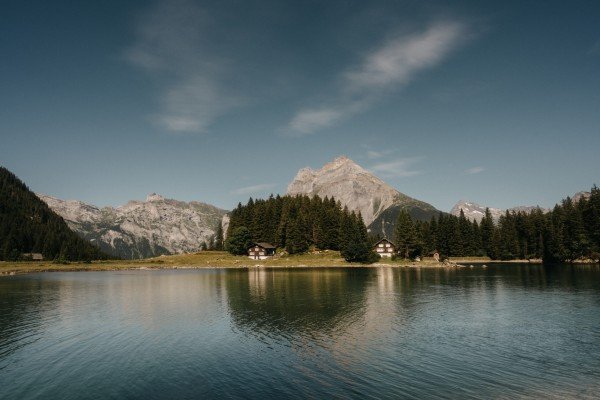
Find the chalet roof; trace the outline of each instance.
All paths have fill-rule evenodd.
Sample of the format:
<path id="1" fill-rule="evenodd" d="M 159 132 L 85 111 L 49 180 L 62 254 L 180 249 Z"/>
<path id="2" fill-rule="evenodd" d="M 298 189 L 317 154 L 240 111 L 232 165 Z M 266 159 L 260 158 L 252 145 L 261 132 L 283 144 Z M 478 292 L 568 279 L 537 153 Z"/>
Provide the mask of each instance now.
<path id="1" fill-rule="evenodd" d="M 261 247 L 265 249 L 276 249 L 276 247 L 269 243 L 265 242 L 258 242 L 253 245 L 253 246 L 257 246 Z"/>
<path id="2" fill-rule="evenodd" d="M 397 247 L 395 243 L 394 243 L 390 240 L 386 238 L 383 238 L 381 239 L 373 245 L 376 246 L 381 243 L 383 242 L 387 242 L 391 244 L 395 247 Z"/>
<path id="3" fill-rule="evenodd" d="M 22 257 L 29 258 L 29 257 L 34 260 L 43 260 L 43 255 L 40 253 L 22 253 Z"/>

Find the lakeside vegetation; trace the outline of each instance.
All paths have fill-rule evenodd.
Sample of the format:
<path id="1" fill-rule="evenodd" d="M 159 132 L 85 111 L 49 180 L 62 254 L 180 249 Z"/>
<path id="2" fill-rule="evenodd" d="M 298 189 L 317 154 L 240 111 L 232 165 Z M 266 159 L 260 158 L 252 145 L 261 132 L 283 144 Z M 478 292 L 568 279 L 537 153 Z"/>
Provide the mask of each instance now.
<path id="1" fill-rule="evenodd" d="M 538 208 L 532 212 L 507 212 L 495 223 L 488 209 L 480 223 L 469 221 L 462 212 L 459 217 L 440 213 L 438 217 L 425 222 L 412 220 L 406 212 L 400 214 L 396 226 L 396 243 L 405 255 L 412 257 L 438 251 L 444 256 L 451 257 L 476 256 L 486 256 L 494 260 L 541 259 L 545 262 L 570 262 L 587 259 L 599 261 L 600 257 L 600 190 L 595 185 L 591 190 L 589 198 L 581 197 L 577 202 L 568 197 L 546 214 Z"/>
<path id="2" fill-rule="evenodd" d="M 409 259 L 428 256 L 437 251 L 443 258 L 470 257 L 487 257 L 491 260 L 542 260 L 549 263 L 600 259 L 600 189 L 594 186 L 588 199 L 583 197 L 577 201 L 567 198 L 546 214 L 539 208 L 531 212 L 507 212 L 495 223 L 488 208 L 480 223 L 468 220 L 462 212 L 459 217 L 442 213 L 428 221 L 414 221 L 406 210 L 401 211 L 395 225 L 394 241 L 402 258 Z M 233 254 L 245 254 L 246 249 L 254 242 L 268 242 L 290 254 L 304 253 L 310 248 L 325 250 L 339 250 L 346 261 L 375 262 L 378 258 L 372 251 L 372 245 L 382 237 L 368 234 L 361 216 L 342 208 L 335 199 L 303 196 L 272 196 L 266 200 L 255 200 L 251 198 L 246 205 L 239 204 L 232 214 L 225 248 Z"/>
<path id="3" fill-rule="evenodd" d="M 326 198 L 303 196 L 271 196 L 267 200 L 250 198 L 245 206 L 240 203 L 231 213 L 225 249 L 232 254 L 239 255 L 246 254 L 248 248 L 254 243 L 267 242 L 291 255 L 305 253 L 311 248 L 338 251 L 346 262 L 373 263 L 379 258 L 372 250 L 372 243 L 361 215 L 350 211 L 332 198 Z"/>
<path id="4" fill-rule="evenodd" d="M 429 257 L 425 257 L 419 263 L 413 260 L 395 259 L 382 259 L 373 264 L 351 263 L 344 260 L 339 251 L 317 251 L 291 255 L 280 255 L 264 260 L 253 260 L 245 256 L 236 256 L 224 251 L 202 251 L 197 253 L 166 256 L 137 260 L 103 260 L 88 262 L 74 262 L 58 263 L 50 261 L 37 262 L 33 261 L 18 261 L 12 262 L 0 261 L 0 275 L 5 275 L 40 272 L 79 271 L 111 271 L 145 269 L 177 269 L 228 268 L 281 267 L 285 268 L 306 267 L 359 267 L 370 266 L 377 267 L 381 266 L 398 267 L 452 267 L 458 265 L 481 264 L 488 263 L 493 260 L 486 257 L 471 257 L 453 258 L 451 264 L 440 263 Z"/>

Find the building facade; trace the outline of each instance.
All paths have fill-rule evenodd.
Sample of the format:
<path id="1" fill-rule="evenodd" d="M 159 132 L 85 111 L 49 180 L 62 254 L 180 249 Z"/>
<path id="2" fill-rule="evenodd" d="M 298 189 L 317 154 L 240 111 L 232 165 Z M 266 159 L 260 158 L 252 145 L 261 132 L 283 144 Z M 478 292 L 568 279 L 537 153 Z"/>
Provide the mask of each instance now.
<path id="1" fill-rule="evenodd" d="M 248 257 L 252 259 L 258 260 L 262 260 L 275 255 L 275 250 L 276 250 L 275 246 L 265 242 L 256 243 L 248 249 Z"/>
<path id="2" fill-rule="evenodd" d="M 373 250 L 374 251 L 379 255 L 382 257 L 392 257 L 392 255 L 396 254 L 396 245 L 387 239 L 384 238 L 375 243 Z"/>

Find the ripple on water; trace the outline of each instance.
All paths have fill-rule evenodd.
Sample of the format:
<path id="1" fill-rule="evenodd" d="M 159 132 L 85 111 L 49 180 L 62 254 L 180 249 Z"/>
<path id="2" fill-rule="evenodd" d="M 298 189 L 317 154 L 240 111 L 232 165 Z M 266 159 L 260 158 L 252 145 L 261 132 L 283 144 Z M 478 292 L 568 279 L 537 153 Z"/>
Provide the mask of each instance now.
<path id="1" fill-rule="evenodd" d="M 145 398 L 419 398 L 593 398 L 600 389 L 600 273 L 597 269 L 545 270 L 540 266 L 513 266 L 503 269 L 492 265 L 487 270 L 475 269 L 450 271 L 383 268 L 379 269 L 144 271 L 126 273 L 73 273 L 20 276 L 0 280 L 0 398 Z"/>

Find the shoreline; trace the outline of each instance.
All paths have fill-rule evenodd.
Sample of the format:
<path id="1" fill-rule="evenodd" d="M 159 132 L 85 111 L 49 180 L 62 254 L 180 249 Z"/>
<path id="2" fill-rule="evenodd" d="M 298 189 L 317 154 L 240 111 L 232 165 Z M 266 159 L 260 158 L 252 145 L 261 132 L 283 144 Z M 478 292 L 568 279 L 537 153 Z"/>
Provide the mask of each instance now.
<path id="1" fill-rule="evenodd" d="M 466 268 L 491 264 L 523 264 L 542 265 L 542 260 L 492 260 L 486 257 L 466 257 L 450 259 L 446 262 L 437 262 L 432 258 L 425 258 L 421 261 L 395 260 L 381 260 L 372 264 L 349 263 L 342 259 L 338 252 L 330 251 L 322 251 L 313 253 L 289 256 L 278 256 L 264 260 L 254 260 L 241 256 L 233 256 L 225 252 L 202 252 L 198 253 L 157 257 L 139 260 L 119 260 L 97 261 L 90 263 L 75 262 L 67 264 L 56 264 L 50 261 L 44 262 L 21 261 L 17 262 L 0 262 L 0 277 L 32 273 L 51 272 L 119 271 L 145 270 L 204 269 L 298 268 L 379 268 L 383 267 L 402 268 L 439 268 L 443 269 Z M 579 262 L 572 265 L 593 265 L 593 262 Z"/>

